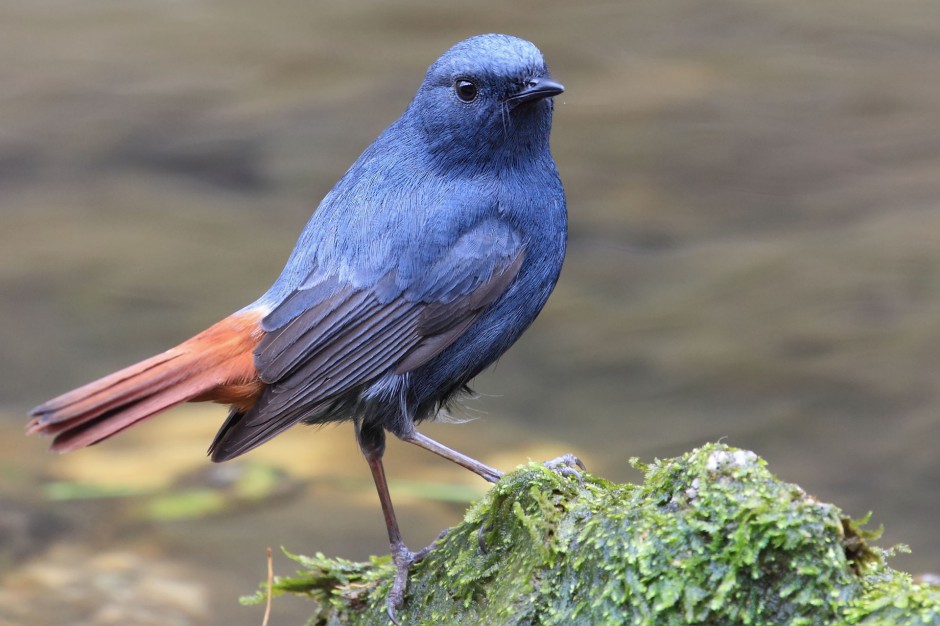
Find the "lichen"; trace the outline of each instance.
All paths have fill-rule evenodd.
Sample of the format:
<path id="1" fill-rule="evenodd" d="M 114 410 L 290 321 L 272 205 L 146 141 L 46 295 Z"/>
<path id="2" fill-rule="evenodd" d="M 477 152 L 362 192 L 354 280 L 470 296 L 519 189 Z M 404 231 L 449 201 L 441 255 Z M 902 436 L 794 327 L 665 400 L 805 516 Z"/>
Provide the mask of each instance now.
<path id="1" fill-rule="evenodd" d="M 399 615 L 403 624 L 692 625 L 940 624 L 940 592 L 886 566 L 886 553 L 869 545 L 870 536 L 845 517 L 836 506 L 819 502 L 800 488 L 776 479 L 754 453 L 710 443 L 679 458 L 654 462 L 643 468 L 647 477 L 642 485 L 617 485 L 585 473 L 565 475 L 538 464 L 525 465 L 501 479 L 411 572 L 406 602 Z M 317 556 L 296 558 L 304 569 L 295 577 L 276 578 L 275 593 L 302 593 L 318 601 L 310 624 L 388 624 L 384 601 L 394 571 L 388 558 L 375 558 L 367 564 Z M 248 602 L 264 599 L 267 584 Z"/>

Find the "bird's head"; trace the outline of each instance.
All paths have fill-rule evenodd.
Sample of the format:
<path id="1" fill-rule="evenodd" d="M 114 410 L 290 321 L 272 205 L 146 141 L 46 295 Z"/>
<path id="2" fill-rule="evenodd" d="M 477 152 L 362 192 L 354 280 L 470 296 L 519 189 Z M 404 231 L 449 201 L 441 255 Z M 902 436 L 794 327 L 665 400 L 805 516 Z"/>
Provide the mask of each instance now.
<path id="1" fill-rule="evenodd" d="M 517 158 L 532 150 L 547 152 L 553 105 L 552 97 L 563 92 L 563 86 L 552 80 L 543 57 L 537 47 L 528 41 L 506 35 L 488 34 L 470 38 L 453 46 L 430 67 L 420 88 L 406 115 L 412 119 L 426 137 L 432 154 L 444 157 L 450 164 L 456 161 L 479 167 L 489 160 L 499 160 L 503 157 Z"/>

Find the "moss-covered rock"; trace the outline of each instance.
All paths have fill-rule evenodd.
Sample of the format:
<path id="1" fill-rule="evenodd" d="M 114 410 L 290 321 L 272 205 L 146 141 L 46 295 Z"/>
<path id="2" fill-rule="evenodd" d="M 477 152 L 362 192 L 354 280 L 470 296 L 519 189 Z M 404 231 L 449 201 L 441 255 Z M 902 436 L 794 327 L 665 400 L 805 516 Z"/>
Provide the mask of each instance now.
<path id="1" fill-rule="evenodd" d="M 755 454 L 713 443 L 678 458 L 649 464 L 643 485 L 616 485 L 589 475 L 566 475 L 533 463 L 504 476 L 411 572 L 406 602 L 399 614 L 402 624 L 582 624 L 717 625 L 940 624 L 940 592 L 886 566 L 884 552 L 867 544 L 865 535 L 833 505 L 821 503 L 796 486 L 777 480 Z M 305 594 L 317 601 L 310 624 L 388 624 L 384 600 L 395 571 L 387 556 L 358 564 L 319 555 L 296 558 L 304 569 L 294 577 L 276 579 L 273 591 Z M 264 600 L 267 584 L 249 601 Z"/>

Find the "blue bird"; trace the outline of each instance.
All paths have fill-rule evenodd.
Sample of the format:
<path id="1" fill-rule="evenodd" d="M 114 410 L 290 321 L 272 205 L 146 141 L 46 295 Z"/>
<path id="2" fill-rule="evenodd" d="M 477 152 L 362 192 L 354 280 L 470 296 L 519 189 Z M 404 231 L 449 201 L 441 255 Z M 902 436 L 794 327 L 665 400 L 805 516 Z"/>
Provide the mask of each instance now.
<path id="1" fill-rule="evenodd" d="M 386 432 L 451 460 L 494 483 L 502 473 L 420 434 L 414 425 L 434 416 L 468 389 L 467 383 L 508 349 L 536 318 L 557 282 L 566 250 L 567 219 L 565 193 L 548 146 L 554 99 L 564 88 L 552 79 L 542 55 L 533 43 L 507 35 L 487 34 L 457 43 L 432 64 L 408 109 L 368 147 L 322 201 L 304 229 L 284 269 L 271 288 L 255 302 L 172 349 L 51 400 L 32 410 L 28 431 L 54 436 L 53 450 L 68 451 L 99 442 L 136 423 L 185 401 L 213 401 L 231 405 L 231 412 L 209 448 L 213 462 L 236 458 L 299 422 L 318 424 L 351 420 L 380 497 L 398 577 L 389 598 L 390 615 L 403 602 L 408 569 L 417 558 L 403 543 L 389 495 L 382 463 Z"/>

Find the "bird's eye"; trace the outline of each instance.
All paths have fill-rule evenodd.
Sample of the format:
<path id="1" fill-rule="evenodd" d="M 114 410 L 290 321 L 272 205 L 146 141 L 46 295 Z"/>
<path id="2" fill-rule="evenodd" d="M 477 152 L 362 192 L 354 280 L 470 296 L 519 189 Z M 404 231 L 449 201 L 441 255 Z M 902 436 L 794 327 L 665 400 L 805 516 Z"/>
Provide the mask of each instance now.
<path id="1" fill-rule="evenodd" d="M 476 85 L 472 82 L 466 79 L 459 79 L 455 81 L 454 87 L 457 97 L 462 101 L 467 103 L 471 102 L 476 98 L 478 91 Z"/>

